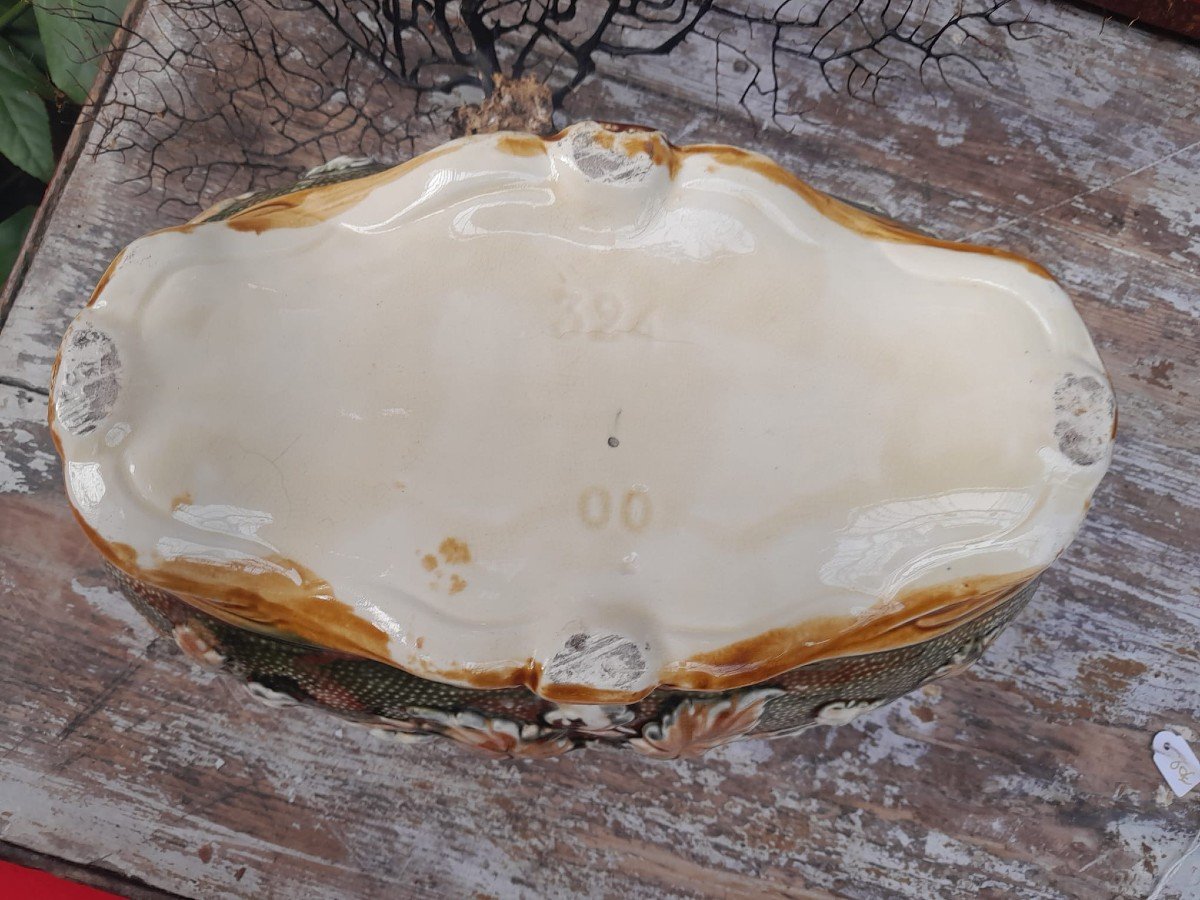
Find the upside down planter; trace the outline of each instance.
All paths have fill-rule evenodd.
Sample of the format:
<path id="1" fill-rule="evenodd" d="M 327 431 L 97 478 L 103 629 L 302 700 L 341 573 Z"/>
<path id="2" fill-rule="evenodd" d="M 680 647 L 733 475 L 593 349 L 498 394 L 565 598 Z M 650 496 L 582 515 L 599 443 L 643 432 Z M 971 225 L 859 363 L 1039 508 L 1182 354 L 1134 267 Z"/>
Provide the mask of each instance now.
<path id="1" fill-rule="evenodd" d="M 761 156 L 721 145 L 674 147 L 655 131 L 580 123 L 549 139 L 507 132 L 458 140 L 392 169 L 346 162 L 323 168 L 292 189 L 223 203 L 191 223 L 146 235 L 120 253 L 63 339 L 49 411 L 76 515 L 132 600 L 197 660 L 232 671 L 268 701 L 314 703 L 412 740 L 441 734 L 499 756 L 550 756 L 590 742 L 618 743 L 659 758 L 694 754 L 739 737 L 778 735 L 848 720 L 972 660 L 1030 598 L 1036 579 L 1072 539 L 1109 461 L 1116 415 L 1109 383 L 1083 324 L 1063 290 L 1037 264 L 996 250 L 931 240 L 821 194 Z"/>

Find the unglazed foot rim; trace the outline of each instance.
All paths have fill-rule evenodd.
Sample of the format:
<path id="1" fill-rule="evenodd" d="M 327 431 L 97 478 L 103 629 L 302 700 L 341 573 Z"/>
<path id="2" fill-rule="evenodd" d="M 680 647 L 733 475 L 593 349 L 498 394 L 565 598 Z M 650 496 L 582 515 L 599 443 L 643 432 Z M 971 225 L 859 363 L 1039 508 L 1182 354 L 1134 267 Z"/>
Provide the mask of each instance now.
<path id="1" fill-rule="evenodd" d="M 827 197 L 759 155 L 721 145 L 672 146 L 656 131 L 581 122 L 550 138 L 508 133 L 465 138 L 382 172 L 369 163 L 313 172 L 294 190 L 234 200 L 185 225 L 147 235 L 120 253 L 65 336 L 53 379 L 50 415 L 74 510 L 95 545 L 125 575 L 225 621 L 383 662 L 430 680 L 484 690 L 523 686 L 559 703 L 630 703 L 661 687 L 710 692 L 744 688 L 814 662 L 883 652 L 938 638 L 1012 600 L 1070 543 L 1111 455 L 1116 406 L 1088 332 L 1065 294 L 1040 266 L 1002 251 L 932 240 Z M 732 706 L 719 721 L 736 730 L 751 714 Z"/>

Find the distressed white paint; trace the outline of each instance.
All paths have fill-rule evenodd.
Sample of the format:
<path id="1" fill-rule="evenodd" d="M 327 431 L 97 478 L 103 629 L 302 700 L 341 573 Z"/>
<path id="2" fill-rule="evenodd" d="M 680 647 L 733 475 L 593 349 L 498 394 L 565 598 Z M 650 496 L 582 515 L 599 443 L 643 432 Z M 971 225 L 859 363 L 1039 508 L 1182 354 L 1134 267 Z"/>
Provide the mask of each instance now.
<path id="1" fill-rule="evenodd" d="M 691 763 L 654 764 L 611 753 L 515 767 L 480 761 L 448 747 L 396 747 L 302 709 L 283 714 L 264 709 L 180 657 L 157 654 L 104 700 L 101 693 L 132 660 L 118 628 L 85 609 L 69 585 L 97 559 L 81 552 L 56 487 L 57 469 L 22 476 L 27 493 L 0 494 L 0 523 L 0 612 L 11 635 L 0 659 L 14 677 L 1 701 L 7 728 L 0 770 L 0 828 L 7 839 L 70 860 L 125 872 L 182 895 L 323 897 L 426 892 L 559 895 L 760 896 L 765 893 L 918 898 L 992 893 L 1020 897 L 1146 896 L 1196 833 L 1193 796 L 1161 805 L 1146 748 L 1154 730 L 1184 726 L 1199 705 L 1200 664 L 1178 648 L 1194 648 L 1198 447 L 1194 413 L 1200 264 L 1194 245 L 1155 218 L 1200 191 L 1200 169 L 1188 151 L 1164 180 L 1156 160 L 1195 141 L 1200 57 L 1190 49 L 1057 3 L 1024 5 L 1068 34 L 1004 45 L 1007 61 L 990 89 L 964 82 L 932 103 L 910 89 L 876 108 L 829 98 L 802 67 L 791 74 L 815 106 L 790 137 L 757 131 L 729 107 L 713 112 L 709 85 L 696 83 L 686 50 L 653 71 L 621 64 L 623 83 L 595 80 L 574 100 L 576 115 L 662 122 L 680 142 L 714 138 L 763 147 L 818 185 L 907 218 L 934 233 L 957 236 L 1008 223 L 980 238 L 1050 260 L 1095 332 L 1121 401 L 1122 434 L 1112 472 L 1076 545 L 1050 570 L 1035 601 L 967 676 L 941 681 L 929 723 L 915 716 L 921 697 L 849 725 L 766 745 L 771 757 L 757 760 L 753 743 Z M 139 161 L 85 157 L 76 169 L 0 340 L 0 374 L 45 385 L 60 334 L 120 245 L 174 218 L 122 183 Z M 54 532 L 17 558 L 4 515 L 37 502 Z M 54 459 L 41 405 L 17 412 L 33 443 L 0 442 L 20 472 L 31 453 Z M 1150 671 L 1107 688 L 1080 681 L 1109 655 L 1145 663 Z M 936 147 L 942 120 L 969 122 L 962 145 Z M 859 764 L 862 745 L 898 744 L 869 768 Z M 1164 388 L 1146 381 L 1159 358 L 1175 363 Z M 62 727 L 99 698 L 100 706 L 72 734 L 58 739 Z M 1088 77 L 1089 106 L 1074 105 L 1073 85 Z M 909 738 L 928 748 L 914 765 L 905 765 Z M 26 587 L 32 568 L 51 574 L 34 592 Z M 1098 187 L 1083 200 L 1029 214 Z M 931 856 L 970 857 L 966 866 Z"/>

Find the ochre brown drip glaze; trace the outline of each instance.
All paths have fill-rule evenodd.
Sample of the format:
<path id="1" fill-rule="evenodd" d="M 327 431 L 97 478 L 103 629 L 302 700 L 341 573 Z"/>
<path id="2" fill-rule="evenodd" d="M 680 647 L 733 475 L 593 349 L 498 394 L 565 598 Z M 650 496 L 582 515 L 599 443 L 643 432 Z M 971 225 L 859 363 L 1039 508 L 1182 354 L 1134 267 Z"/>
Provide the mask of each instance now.
<path id="1" fill-rule="evenodd" d="M 384 171 L 346 181 L 316 186 L 259 202 L 223 220 L 224 224 L 236 230 L 260 234 L 275 227 L 296 228 L 316 224 L 342 212 L 354 205 L 378 186 L 389 182 L 411 170 L 459 148 L 455 143 L 434 149 Z"/>
<path id="2" fill-rule="evenodd" d="M 834 198 L 812 187 L 767 157 L 735 147 L 715 144 L 696 144 L 675 149 L 677 153 L 706 155 L 725 165 L 741 167 L 754 172 L 773 182 L 789 188 L 798 194 L 829 219 L 868 237 L 894 242 L 919 244 L 957 251 L 991 255 L 1017 262 L 1036 275 L 1053 280 L 1049 272 L 1039 264 L 1015 253 L 989 246 L 948 241 L 930 237 L 912 231 L 897 223 L 859 209 Z"/>
<path id="3" fill-rule="evenodd" d="M 88 308 L 94 304 L 109 281 L 118 264 L 125 255 L 126 249 L 122 249 L 112 260 L 100 277 L 86 305 Z"/>
<path id="4" fill-rule="evenodd" d="M 620 145 L 627 154 L 647 153 L 656 165 L 667 164 L 674 179 L 683 158 L 692 155 L 707 155 L 720 164 L 748 169 L 775 183 L 791 189 L 826 217 L 865 236 L 893 242 L 921 244 L 962 252 L 972 252 L 1000 257 L 1019 263 L 1035 274 L 1053 281 L 1051 274 L 1039 264 L 1020 255 L 995 247 L 937 239 L 914 232 L 897 223 L 849 205 L 814 188 L 769 158 L 753 152 L 727 145 L 715 144 L 673 145 L 649 128 L 630 124 L 601 122 L 606 133 L 597 134 L 596 143 L 611 149 L 616 142 L 612 134 L 628 135 L 646 133 L 645 140 L 623 140 Z M 561 140 L 568 131 L 564 130 L 545 138 L 535 138 L 547 143 Z"/>
<path id="5" fill-rule="evenodd" d="M 985 576 L 908 592 L 882 606 L 885 611 L 873 615 L 828 617 L 770 631 L 667 666 L 658 673 L 657 683 L 641 691 L 606 690 L 580 684 L 541 684 L 541 664 L 531 659 L 519 664 L 492 667 L 462 666 L 413 673 L 478 689 L 500 689 L 523 685 L 546 699 L 562 703 L 635 703 L 658 687 L 691 691 L 723 691 L 754 685 L 807 663 L 892 649 L 934 638 L 1000 605 L 1027 584 L 1041 570 L 1031 570 L 1015 575 Z"/>
<path id="6" fill-rule="evenodd" d="M 882 606 L 882 612 L 862 617 L 830 617 L 765 632 L 665 667 L 659 674 L 659 686 L 687 690 L 719 691 L 748 686 L 810 662 L 889 649 L 932 638 L 999 605 L 1038 573 L 1029 571 L 1009 576 L 990 576 L 909 592 Z M 143 569 L 132 547 L 106 542 L 73 507 L 76 520 L 104 556 L 132 578 L 179 595 L 185 601 L 231 624 L 266 630 L 331 649 L 396 665 L 389 655 L 387 634 L 334 596 L 331 586 L 299 563 L 277 557 L 268 561 L 297 573 L 300 584 L 277 572 L 253 573 L 235 564 L 220 565 L 178 560 Z M 1032 261 L 996 248 L 943 241 L 920 235 L 821 193 L 765 157 L 726 145 L 673 146 L 652 130 L 638 126 L 604 123 L 609 143 L 632 155 L 646 152 L 656 164 L 668 164 L 672 178 L 687 155 L 708 155 L 721 164 L 748 169 L 796 192 L 827 218 L 870 237 L 993 255 L 1017 261 L 1036 274 L 1049 278 L 1047 271 Z M 329 218 L 354 205 L 376 187 L 457 148 L 449 144 L 386 171 L 345 182 L 314 187 L 256 204 L 225 221 L 233 229 L 258 233 L 277 227 L 303 227 Z M 472 665 L 413 671 L 417 675 L 482 689 L 501 689 L 523 685 L 557 702 L 628 703 L 642 699 L 652 688 L 636 692 L 606 691 L 585 685 L 541 684 L 541 666 L 536 660 L 486 667 Z M 516 156 L 534 156 L 563 133 L 546 138 L 517 134 L 500 135 L 496 148 Z M 52 372 L 48 422 L 60 458 L 65 458 L 55 424 L 53 387 L 62 355 L 61 347 Z M 87 305 L 98 299 L 125 251 L 121 251 L 103 274 Z M 224 206 L 219 204 L 190 222 L 161 231 L 187 233 Z"/>
<path id="7" fill-rule="evenodd" d="M 545 141 L 536 135 L 504 134 L 497 139 L 497 149 L 510 155 L 530 157 L 541 155 L 546 155 L 547 151 Z"/>
<path id="8" fill-rule="evenodd" d="M 707 155 L 722 164 L 747 169 L 798 194 L 826 217 L 867 237 L 895 242 L 921 244 L 962 252 L 973 252 L 1013 260 L 1035 274 L 1053 280 L 1047 269 L 1024 257 L 995 247 L 942 240 L 919 234 L 891 221 L 849 205 L 815 189 L 765 156 L 728 145 L 699 144 L 676 147 L 649 128 L 619 123 L 601 123 L 605 131 L 596 134 L 596 141 L 607 148 L 616 145 L 616 135 L 622 135 L 621 147 L 629 154 L 647 153 L 655 164 L 667 164 L 673 179 L 684 156 Z M 223 221 L 233 229 L 258 233 L 277 227 L 303 227 L 321 222 L 354 205 L 378 185 L 385 184 L 411 170 L 461 147 L 455 143 L 433 149 L 391 169 L 361 178 L 309 188 L 253 205 Z M 545 145 L 562 139 L 566 130 L 545 138 L 519 133 L 502 133 L 497 139 L 497 150 L 519 156 L 536 156 L 535 144 L 545 153 Z M 161 230 L 189 232 L 213 211 L 209 210 L 190 223 Z M 93 302 L 107 279 L 108 272 L 93 295 Z M 628 139 L 645 132 L 645 140 Z"/>
<path id="9" fill-rule="evenodd" d="M 234 625 L 255 628 L 323 647 L 392 664 L 388 649 L 388 635 L 381 629 L 361 617 L 351 606 L 337 599 L 330 585 L 301 564 L 274 555 L 263 558 L 266 563 L 297 573 L 299 584 L 279 571 L 252 572 L 237 563 L 218 564 L 191 560 L 168 560 L 148 569 L 141 564 L 136 550 L 125 544 L 105 541 L 72 507 L 77 522 L 106 559 L 135 580 L 169 592 L 201 610 Z"/>
<path id="10" fill-rule="evenodd" d="M 494 666 L 400 667 L 389 655 L 387 634 L 336 597 L 330 585 L 303 566 L 281 557 L 265 557 L 266 562 L 297 572 L 299 584 L 279 572 L 251 572 L 236 564 L 221 565 L 177 559 L 144 569 L 132 547 L 106 541 L 71 507 L 80 526 L 105 557 L 133 579 L 173 593 L 194 606 L 231 624 L 256 629 L 403 668 L 415 675 L 480 689 L 500 689 L 523 686 L 554 702 L 603 703 L 635 703 L 657 687 L 699 691 L 723 691 L 752 685 L 813 661 L 892 649 L 936 637 L 1001 604 L 1030 581 L 1039 569 L 1006 576 L 984 576 L 908 592 L 881 606 L 883 612 L 861 616 L 827 617 L 769 631 L 662 668 L 656 684 L 639 691 L 605 690 L 586 685 L 541 683 L 542 667 L 536 660 Z"/>
<path id="11" fill-rule="evenodd" d="M 985 576 L 907 592 L 891 602 L 880 605 L 883 611 L 856 619 L 852 616 L 828 617 L 778 629 L 701 654 L 661 672 L 662 682 L 691 690 L 722 690 L 763 680 L 805 664 L 831 658 L 882 651 L 923 641 L 945 632 L 996 607 L 1037 576 L 1039 569 L 1012 575 Z"/>

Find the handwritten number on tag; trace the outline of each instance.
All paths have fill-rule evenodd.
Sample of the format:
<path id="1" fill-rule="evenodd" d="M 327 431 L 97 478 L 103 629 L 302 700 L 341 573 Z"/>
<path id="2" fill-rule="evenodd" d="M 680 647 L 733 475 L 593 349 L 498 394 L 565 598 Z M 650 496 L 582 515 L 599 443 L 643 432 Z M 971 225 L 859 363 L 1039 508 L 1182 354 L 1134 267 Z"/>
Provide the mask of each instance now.
<path id="1" fill-rule="evenodd" d="M 1153 739 L 1154 762 L 1168 785 L 1177 796 L 1184 796 L 1200 783 L 1200 762 L 1185 740 L 1176 733 L 1169 731 L 1160 731 Z"/>

